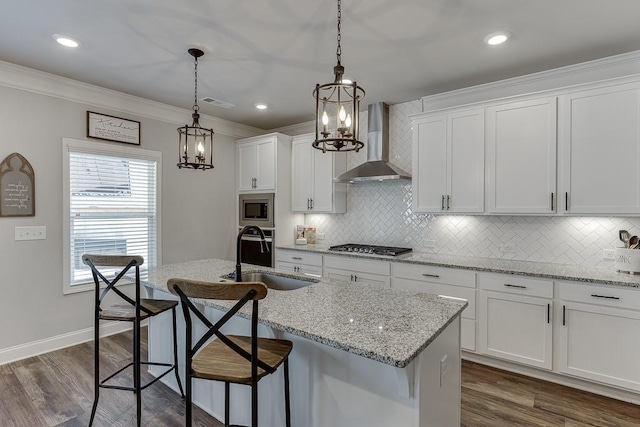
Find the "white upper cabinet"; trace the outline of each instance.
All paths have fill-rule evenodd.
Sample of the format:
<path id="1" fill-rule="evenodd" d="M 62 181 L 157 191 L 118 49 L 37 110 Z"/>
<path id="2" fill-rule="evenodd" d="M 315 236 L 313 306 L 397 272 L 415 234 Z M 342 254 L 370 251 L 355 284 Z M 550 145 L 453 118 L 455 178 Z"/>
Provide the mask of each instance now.
<path id="1" fill-rule="evenodd" d="M 557 110 L 555 97 L 537 99 L 503 104 L 487 107 L 487 212 L 491 214 L 551 214 L 557 211 L 558 199 L 556 192 L 556 152 L 557 140 L 556 136 Z"/>
<path id="2" fill-rule="evenodd" d="M 443 114 L 417 116 L 413 118 L 413 173 L 414 212 L 443 213 L 482 213 L 484 209 L 484 108 L 456 111 Z"/>
<path id="3" fill-rule="evenodd" d="M 316 213 L 346 213 L 346 183 L 334 183 L 332 179 L 346 171 L 346 153 L 325 153 L 312 147 L 313 135 L 309 134 L 294 137 L 292 145 L 292 208 L 293 212 Z"/>
<path id="4" fill-rule="evenodd" d="M 568 214 L 640 214 L 640 83 L 629 83 L 609 86 L 567 94 L 560 97 L 560 132 L 562 179 L 561 209 Z"/>
<path id="5" fill-rule="evenodd" d="M 237 143 L 237 156 L 238 174 L 237 183 L 239 192 L 273 192 L 276 188 L 276 142 L 277 136 L 271 135 L 265 137 L 253 138 L 248 141 Z"/>

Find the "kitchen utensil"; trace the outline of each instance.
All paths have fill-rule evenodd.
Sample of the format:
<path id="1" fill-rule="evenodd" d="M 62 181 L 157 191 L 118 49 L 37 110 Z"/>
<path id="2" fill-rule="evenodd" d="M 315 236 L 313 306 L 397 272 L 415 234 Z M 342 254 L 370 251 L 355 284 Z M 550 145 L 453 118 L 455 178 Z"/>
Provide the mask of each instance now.
<path id="1" fill-rule="evenodd" d="M 628 246 L 628 243 L 631 236 L 630 233 L 626 230 L 619 230 L 619 239 Z"/>
<path id="2" fill-rule="evenodd" d="M 640 240 L 637 235 L 636 237 L 635 235 L 629 238 L 627 247 L 630 249 L 634 248 L 639 245 L 638 244 L 640 241 Z"/>

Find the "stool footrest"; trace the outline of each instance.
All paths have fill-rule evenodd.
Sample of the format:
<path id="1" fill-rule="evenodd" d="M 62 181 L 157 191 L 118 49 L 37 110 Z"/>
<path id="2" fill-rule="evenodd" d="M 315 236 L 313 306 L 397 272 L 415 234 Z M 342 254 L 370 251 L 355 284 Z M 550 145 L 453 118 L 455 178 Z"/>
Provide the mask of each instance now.
<path id="1" fill-rule="evenodd" d="M 133 366 L 134 362 L 131 362 L 126 365 L 104 379 L 99 383 L 99 387 L 109 389 L 115 389 L 135 392 L 136 388 L 133 386 L 123 386 L 108 384 L 106 382 L 112 379 L 122 372 L 128 368 Z M 169 368 L 160 375 L 156 377 L 152 380 L 147 383 L 140 386 L 140 391 L 145 389 L 171 372 L 175 369 L 174 365 L 170 363 L 151 362 L 145 361 L 140 362 L 141 365 L 156 366 L 161 366 Z"/>

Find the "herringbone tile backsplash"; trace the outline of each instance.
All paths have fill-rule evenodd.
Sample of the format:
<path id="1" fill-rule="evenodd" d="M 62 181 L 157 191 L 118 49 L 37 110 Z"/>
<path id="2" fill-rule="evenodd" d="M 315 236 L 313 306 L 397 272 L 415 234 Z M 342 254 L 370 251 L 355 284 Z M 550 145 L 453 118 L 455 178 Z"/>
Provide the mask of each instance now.
<path id="1" fill-rule="evenodd" d="M 320 215 L 306 215 L 307 224 L 317 226 L 318 232 L 325 233 L 325 244 L 359 243 L 411 247 L 414 251 L 471 256 L 523 260 L 589 266 L 610 267 L 612 262 L 603 259 L 603 249 L 612 248 L 621 244 L 618 239 L 618 230 L 627 229 L 633 234 L 640 234 L 640 218 L 608 217 L 542 217 L 520 216 L 466 216 L 413 214 L 412 209 L 412 186 L 410 181 L 388 181 L 349 185 L 347 214 Z M 392 162 L 410 172 L 411 168 L 411 122 L 407 115 L 421 113 L 421 101 L 414 101 L 390 106 L 390 157 Z M 366 160 L 366 150 L 348 154 L 348 167 L 352 168 Z M 366 112 L 361 115 L 361 125 L 366 138 Z M 505 253 L 500 249 L 504 245 L 511 245 L 513 250 Z"/>

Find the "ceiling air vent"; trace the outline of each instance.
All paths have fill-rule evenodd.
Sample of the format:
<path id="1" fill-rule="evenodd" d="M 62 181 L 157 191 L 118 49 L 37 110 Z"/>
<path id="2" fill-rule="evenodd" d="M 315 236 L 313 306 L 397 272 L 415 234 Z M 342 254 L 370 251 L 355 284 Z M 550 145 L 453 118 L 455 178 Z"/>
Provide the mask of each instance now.
<path id="1" fill-rule="evenodd" d="M 235 105 L 224 101 L 219 100 L 209 97 L 205 97 L 200 99 L 203 102 L 219 107 L 227 109 L 235 107 Z"/>

